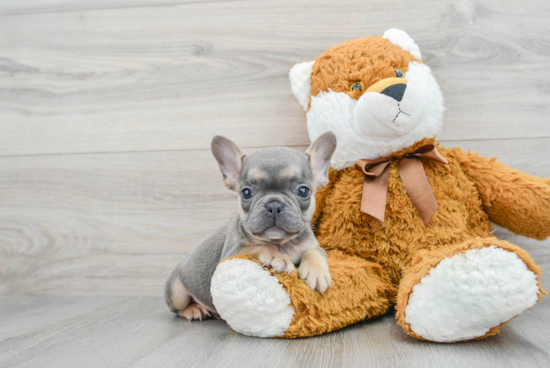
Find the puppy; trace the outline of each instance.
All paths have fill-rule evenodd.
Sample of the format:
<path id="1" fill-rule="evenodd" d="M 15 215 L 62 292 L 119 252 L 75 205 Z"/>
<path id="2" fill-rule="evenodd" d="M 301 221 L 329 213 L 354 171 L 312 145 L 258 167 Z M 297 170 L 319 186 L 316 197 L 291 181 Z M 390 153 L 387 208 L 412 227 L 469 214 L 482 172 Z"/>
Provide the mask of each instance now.
<path id="1" fill-rule="evenodd" d="M 315 191 L 328 183 L 328 165 L 336 147 L 336 136 L 331 132 L 327 132 L 318 138 L 304 154 L 290 148 L 274 148 L 260 149 L 247 156 L 233 141 L 220 136 L 213 137 L 212 152 L 219 164 L 225 186 L 239 193 L 238 211 L 224 227 L 203 242 L 182 262 L 173 269 L 165 284 L 165 299 L 171 311 L 189 320 L 204 319 L 211 316 L 218 317 L 210 293 L 211 278 L 219 262 L 225 258 L 244 253 L 248 254 L 279 273 L 291 273 L 299 263 L 298 275 L 311 289 L 315 289 L 322 294 L 332 285 L 325 252 L 319 245 L 310 226 L 310 222 L 315 209 Z"/>

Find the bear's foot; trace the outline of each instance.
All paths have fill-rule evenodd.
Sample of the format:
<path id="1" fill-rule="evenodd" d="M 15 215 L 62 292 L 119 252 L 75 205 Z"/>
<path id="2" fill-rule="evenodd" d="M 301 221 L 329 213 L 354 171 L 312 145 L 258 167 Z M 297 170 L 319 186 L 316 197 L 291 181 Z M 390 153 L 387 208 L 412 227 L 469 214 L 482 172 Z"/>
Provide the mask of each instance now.
<path id="1" fill-rule="evenodd" d="M 211 284 L 211 291 L 214 304 L 218 313 L 236 331 L 249 336 L 272 337 L 283 335 L 289 327 L 295 314 L 295 310 L 291 303 L 290 297 L 283 288 L 278 279 L 274 276 L 259 263 L 241 256 L 223 261 L 218 266 L 213 276 Z"/>
<path id="2" fill-rule="evenodd" d="M 294 338 L 317 335 L 339 329 L 362 320 L 384 314 L 389 306 L 395 302 L 396 291 L 387 274 L 379 265 L 335 251 L 329 251 L 327 256 L 332 282 L 332 287 L 322 295 L 317 290 L 312 290 L 304 281 L 299 279 L 296 271 L 289 273 L 280 273 L 264 268 L 260 262 L 247 255 L 242 255 L 225 260 L 218 265 L 211 282 L 211 291 L 214 304 L 218 313 L 236 331 L 249 336 Z"/>
<path id="3" fill-rule="evenodd" d="M 474 239 L 470 242 L 447 248 L 442 248 L 421 254 L 401 282 L 398 299 L 398 314 L 399 322 L 408 334 L 427 340 L 441 342 L 454 342 L 486 337 L 498 333 L 500 326 L 534 305 L 539 299 L 541 292 L 538 276 L 540 272 L 527 253 L 512 244 L 494 239 Z"/>

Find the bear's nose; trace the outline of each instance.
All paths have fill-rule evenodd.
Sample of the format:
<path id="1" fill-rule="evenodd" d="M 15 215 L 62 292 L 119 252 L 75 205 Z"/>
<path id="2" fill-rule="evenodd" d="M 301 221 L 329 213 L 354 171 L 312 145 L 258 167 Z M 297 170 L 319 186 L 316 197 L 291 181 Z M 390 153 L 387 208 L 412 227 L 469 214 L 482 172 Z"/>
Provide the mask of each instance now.
<path id="1" fill-rule="evenodd" d="M 389 96 L 399 102 L 401 101 L 405 92 L 407 85 L 405 84 L 395 84 L 386 88 L 379 93 Z"/>
<path id="2" fill-rule="evenodd" d="M 401 101 L 403 97 L 407 87 L 408 81 L 404 78 L 399 78 L 394 77 L 383 79 L 370 86 L 365 93 L 374 92 L 389 96 L 399 102 Z"/>
<path id="3" fill-rule="evenodd" d="M 269 217 L 275 218 L 280 216 L 284 209 L 283 205 L 279 202 L 277 201 L 273 201 L 266 204 L 265 207 L 269 215 Z"/>

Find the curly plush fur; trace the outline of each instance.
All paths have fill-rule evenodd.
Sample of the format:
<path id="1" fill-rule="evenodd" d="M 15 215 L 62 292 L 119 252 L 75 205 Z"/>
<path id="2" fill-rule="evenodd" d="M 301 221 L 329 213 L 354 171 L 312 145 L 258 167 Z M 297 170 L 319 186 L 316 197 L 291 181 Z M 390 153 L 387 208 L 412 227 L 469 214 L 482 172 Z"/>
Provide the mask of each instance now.
<path id="1" fill-rule="evenodd" d="M 403 31 L 391 30 L 388 37 L 369 37 L 342 43 L 291 74 L 291 81 L 301 81 L 292 88 L 306 111 L 310 135 L 316 136 L 333 123 L 339 142 L 328 185 L 317 192 L 314 220 L 317 239 L 327 252 L 333 283 L 332 288 L 322 296 L 310 290 L 293 274 L 273 274 L 289 295 L 295 314 L 282 337 L 309 336 L 334 330 L 383 313 L 392 305 L 396 305 L 398 322 L 408 335 L 432 341 L 449 342 L 483 338 L 497 333 L 501 325 L 536 303 L 545 292 L 539 283 L 540 270 L 526 252 L 514 245 L 494 237 L 491 221 L 516 233 L 537 239 L 550 237 L 550 180 L 528 175 L 496 161 L 456 148 L 437 147 L 449 163 L 445 165 L 422 158 L 426 175 L 439 206 L 427 228 L 405 190 L 395 161 L 390 165 L 385 221 L 381 222 L 360 211 L 364 176 L 352 166 L 356 158 L 400 157 L 434 141 L 432 137 L 441 125 L 440 112 L 443 108 L 439 90 L 416 90 L 423 96 L 439 106 L 424 111 L 424 116 L 409 133 L 395 139 L 377 140 L 357 131 L 357 120 L 353 110 L 319 111 L 311 115 L 315 98 L 324 98 L 326 108 L 342 100 L 360 100 L 368 88 L 384 78 L 395 77 L 395 68 L 405 73 L 421 62 L 412 52 L 421 57 L 416 44 Z M 361 83 L 361 90 L 350 90 L 352 83 Z M 428 68 L 422 76 L 432 78 Z M 337 116 L 338 111 L 342 111 L 351 116 Z"/>

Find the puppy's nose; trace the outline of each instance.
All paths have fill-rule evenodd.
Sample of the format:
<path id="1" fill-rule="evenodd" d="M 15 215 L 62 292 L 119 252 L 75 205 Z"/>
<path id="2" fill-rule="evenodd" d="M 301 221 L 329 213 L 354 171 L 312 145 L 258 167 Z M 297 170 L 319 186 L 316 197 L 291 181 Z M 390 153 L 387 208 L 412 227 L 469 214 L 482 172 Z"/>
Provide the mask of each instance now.
<path id="1" fill-rule="evenodd" d="M 405 92 L 407 85 L 405 84 L 395 84 L 386 88 L 379 93 L 389 96 L 399 102 L 401 101 Z"/>
<path id="2" fill-rule="evenodd" d="M 269 214 L 269 216 L 274 218 L 277 217 L 283 212 L 284 208 L 282 204 L 276 201 L 272 201 L 265 205 L 266 209 Z"/>

